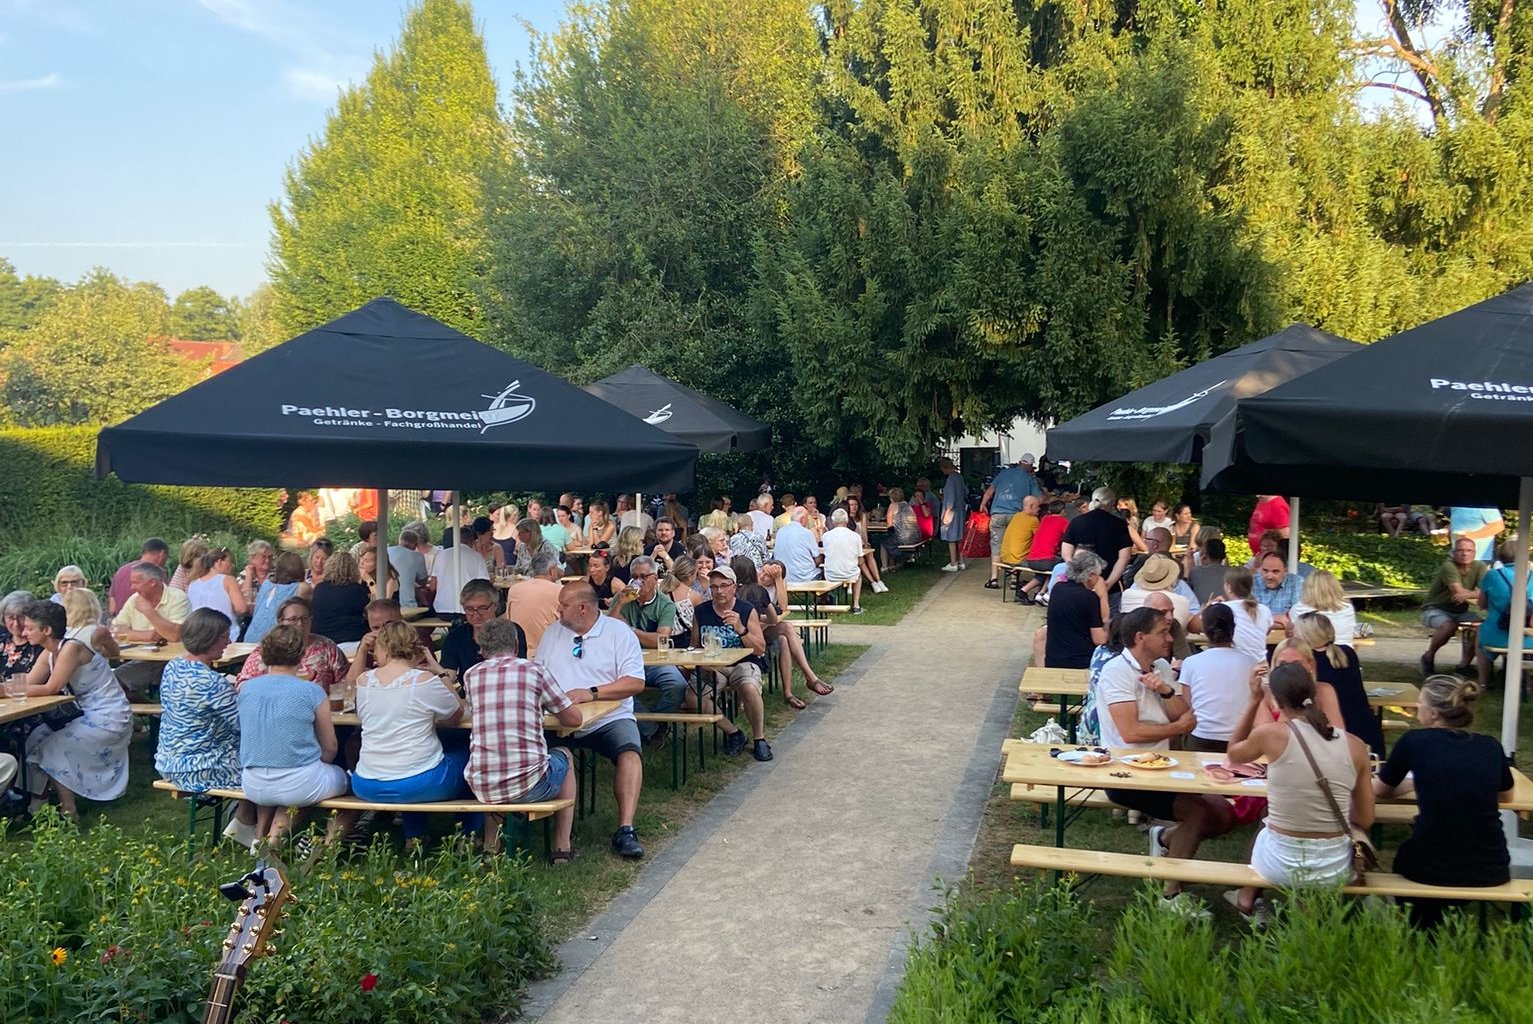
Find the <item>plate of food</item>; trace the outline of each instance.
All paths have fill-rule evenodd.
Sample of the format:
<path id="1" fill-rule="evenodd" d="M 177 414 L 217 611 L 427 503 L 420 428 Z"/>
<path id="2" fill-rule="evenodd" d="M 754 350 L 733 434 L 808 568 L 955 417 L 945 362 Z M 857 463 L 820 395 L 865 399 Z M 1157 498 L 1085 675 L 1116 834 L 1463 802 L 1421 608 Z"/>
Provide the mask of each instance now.
<path id="1" fill-rule="evenodd" d="M 1063 750 L 1057 757 L 1059 761 L 1080 766 L 1097 767 L 1104 766 L 1112 763 L 1112 756 L 1104 750 L 1088 749 Z"/>
<path id="2" fill-rule="evenodd" d="M 1133 768 L 1149 770 L 1163 770 L 1175 767 L 1179 762 L 1175 759 L 1155 750 L 1118 758 L 1121 763 Z"/>

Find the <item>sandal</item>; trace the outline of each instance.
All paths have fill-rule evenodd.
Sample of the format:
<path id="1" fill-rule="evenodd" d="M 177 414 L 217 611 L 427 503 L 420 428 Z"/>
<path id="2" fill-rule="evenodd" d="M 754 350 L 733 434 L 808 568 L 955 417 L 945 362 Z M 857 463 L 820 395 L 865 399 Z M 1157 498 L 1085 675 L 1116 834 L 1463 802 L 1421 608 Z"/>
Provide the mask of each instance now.
<path id="1" fill-rule="evenodd" d="M 834 692 L 834 687 L 818 679 L 807 683 L 808 688 L 814 693 L 819 696 L 827 696 Z"/>
<path id="2" fill-rule="evenodd" d="M 1001 585 L 997 579 L 990 579 L 984 585 L 986 589 L 999 589 Z"/>
<path id="3" fill-rule="evenodd" d="M 550 864 L 554 866 L 561 866 L 570 864 L 577 856 L 577 852 L 573 847 L 569 849 L 559 850 L 554 850 L 550 858 Z"/>
<path id="4" fill-rule="evenodd" d="M 789 694 L 783 697 L 788 706 L 796 710 L 803 710 L 807 708 L 807 704 L 800 698 L 795 695 Z"/>

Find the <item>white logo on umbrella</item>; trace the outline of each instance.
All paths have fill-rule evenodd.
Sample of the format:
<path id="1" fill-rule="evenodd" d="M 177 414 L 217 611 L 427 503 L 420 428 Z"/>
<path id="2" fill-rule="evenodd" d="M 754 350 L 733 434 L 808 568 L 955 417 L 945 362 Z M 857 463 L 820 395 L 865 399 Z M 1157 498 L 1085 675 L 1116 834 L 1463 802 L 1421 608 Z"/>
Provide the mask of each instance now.
<path id="1" fill-rule="evenodd" d="M 1167 406 L 1125 407 L 1115 408 L 1107 417 L 1108 421 L 1131 420 L 1144 420 L 1167 414 L 1195 403 L 1227 384 L 1228 380 L 1221 381 L 1202 390 L 1195 392 L 1181 401 Z"/>
<path id="2" fill-rule="evenodd" d="M 482 424 L 481 435 L 491 427 L 512 423 L 523 419 L 534 411 L 536 400 L 532 397 L 514 393 L 520 384 L 520 380 L 515 380 L 496 395 L 481 395 L 492 402 L 487 410 L 473 413 Z"/>
<path id="3" fill-rule="evenodd" d="M 670 403 L 669 403 L 651 412 L 643 421 L 649 424 L 656 425 L 667 421 L 671 418 L 673 414 Z"/>

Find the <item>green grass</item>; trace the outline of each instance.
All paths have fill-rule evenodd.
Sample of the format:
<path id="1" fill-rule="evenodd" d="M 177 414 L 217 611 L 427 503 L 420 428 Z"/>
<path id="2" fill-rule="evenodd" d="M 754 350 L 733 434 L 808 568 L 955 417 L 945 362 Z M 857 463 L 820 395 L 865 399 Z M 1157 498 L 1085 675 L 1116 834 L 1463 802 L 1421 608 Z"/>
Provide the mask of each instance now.
<path id="1" fill-rule="evenodd" d="M 609 853 L 608 842 L 617 825 L 609 765 L 603 762 L 598 769 L 596 813 L 575 822 L 574 843 L 580 855 L 573 864 L 556 870 L 541 862 L 541 822 L 533 827 L 534 860 L 532 886 L 544 914 L 547 935 L 555 942 L 565 938 L 633 881 L 643 863 L 624 862 Z M 644 754 L 645 782 L 635 823 L 648 857 L 658 853 L 718 791 L 755 765 L 748 752 L 733 760 L 713 753 L 710 743 L 706 772 L 697 773 L 695 745 L 688 747 L 693 759 L 687 782 L 674 793 L 670 787 L 670 755 L 668 747 Z M 107 805 L 80 800 L 83 822 L 108 821 L 131 836 L 163 837 L 165 849 L 185 838 L 187 805 L 150 786 L 158 776 L 153 767 L 153 749 L 148 732 L 134 737 L 130 752 L 130 781 L 126 795 Z M 816 672 L 830 683 L 867 649 L 858 645 L 831 645 L 814 659 Z M 785 705 L 780 691 L 766 695 L 768 740 L 777 735 L 797 713 Z M 29 832 L 13 830 L 0 843 L 30 843 Z M 795 694 L 812 703 L 817 699 L 795 676 Z M 452 824 L 445 819 L 432 821 L 433 827 L 445 831 Z M 400 849 L 403 837 L 392 833 L 386 839 Z M 401 869 L 408 871 L 408 860 L 401 857 Z"/>
<path id="2" fill-rule="evenodd" d="M 942 575 L 937 565 L 924 559 L 882 576 L 889 589 L 887 594 L 874 594 L 865 582 L 862 597 L 863 614 L 859 616 L 839 615 L 835 621 L 864 625 L 892 625 L 898 623 L 911 608 L 921 600 L 929 589 Z"/>

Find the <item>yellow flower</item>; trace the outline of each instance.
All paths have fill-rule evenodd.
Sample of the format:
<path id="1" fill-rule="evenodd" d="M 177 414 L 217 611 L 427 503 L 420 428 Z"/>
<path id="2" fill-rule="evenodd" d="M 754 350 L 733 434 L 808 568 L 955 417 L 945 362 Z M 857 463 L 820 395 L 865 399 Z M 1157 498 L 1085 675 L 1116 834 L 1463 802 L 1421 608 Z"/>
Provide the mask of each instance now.
<path id="1" fill-rule="evenodd" d="M 62 966 L 68 959 L 68 951 L 62 947 L 57 947 L 52 950 L 51 956 L 53 963 L 57 966 Z"/>

